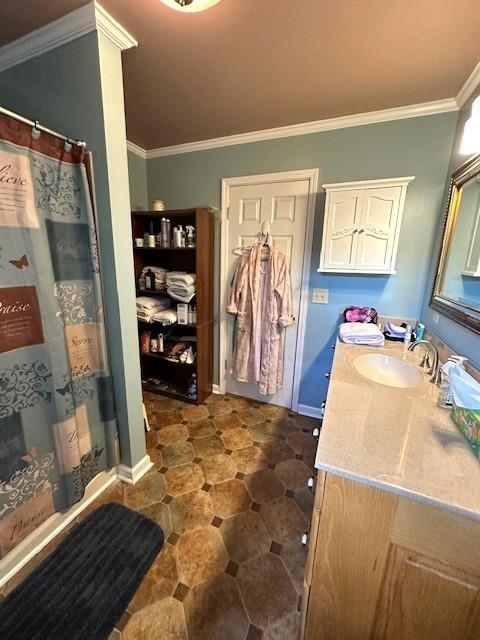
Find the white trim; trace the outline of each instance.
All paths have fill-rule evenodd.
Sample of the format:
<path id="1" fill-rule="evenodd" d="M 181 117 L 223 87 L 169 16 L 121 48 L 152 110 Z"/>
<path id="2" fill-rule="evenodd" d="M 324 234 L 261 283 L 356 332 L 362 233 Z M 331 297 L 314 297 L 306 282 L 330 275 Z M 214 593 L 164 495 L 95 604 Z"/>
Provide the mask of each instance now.
<path id="1" fill-rule="evenodd" d="M 362 189 L 379 188 L 385 186 L 408 186 L 411 182 L 415 180 L 415 176 L 410 176 L 408 177 L 404 177 L 368 180 L 360 181 L 333 183 L 323 184 L 322 186 L 327 192 L 331 190 L 338 191 L 343 191 L 353 189 Z"/>
<path id="2" fill-rule="evenodd" d="M 145 160 L 146 158 L 146 150 L 142 148 L 134 143 L 127 140 L 127 150 Z"/>
<path id="3" fill-rule="evenodd" d="M 468 100 L 480 84 L 480 61 L 473 70 L 460 90 L 456 97 L 456 101 L 459 109 L 463 107 L 463 106 Z"/>
<path id="4" fill-rule="evenodd" d="M 102 33 L 107 37 L 121 50 L 127 50 L 138 46 L 138 41 L 120 24 L 97 2 L 94 2 L 96 27 L 98 31 Z"/>
<path id="5" fill-rule="evenodd" d="M 220 387 L 221 386 L 217 384 L 213 384 L 212 387 L 212 393 L 215 394 L 220 394 L 222 393 Z"/>
<path id="6" fill-rule="evenodd" d="M 8 581 L 54 538 L 92 502 L 118 479 L 116 468 L 101 473 L 94 478 L 85 489 L 85 495 L 81 500 L 64 512 L 55 513 L 33 531 L 0 561 L 0 588 Z"/>
<path id="7" fill-rule="evenodd" d="M 298 327 L 295 360 L 295 369 L 292 393 L 292 410 L 297 411 L 299 399 L 306 325 L 309 291 L 308 287 L 309 283 L 315 210 L 319 178 L 319 169 L 300 170 L 222 179 L 221 222 L 221 237 L 220 312 L 220 354 L 219 363 L 220 393 L 226 393 L 226 371 L 223 365 L 226 361 L 227 347 L 226 301 L 227 293 L 226 289 L 228 256 L 228 219 L 229 193 L 230 187 L 275 182 L 282 182 L 298 180 L 308 180 L 310 183 L 305 234 L 305 249 L 302 273 L 299 314 L 297 323 Z"/>
<path id="8" fill-rule="evenodd" d="M 123 464 L 119 464 L 117 468 L 118 472 L 118 476 L 120 480 L 126 483 L 130 484 L 134 484 L 144 476 L 152 467 L 153 463 L 147 454 L 143 459 L 138 462 L 133 468 Z"/>
<path id="9" fill-rule="evenodd" d="M 146 158 L 150 159 L 230 146 L 315 133 L 332 130 L 378 123 L 409 118 L 445 113 L 458 110 L 458 106 L 454 97 L 440 100 L 381 110 L 291 125 L 188 143 L 146 150 Z"/>
<path id="10" fill-rule="evenodd" d="M 321 408 L 300 404 L 298 406 L 298 413 L 305 416 L 314 418 L 319 420 L 323 419 L 323 413 Z"/>
<path id="11" fill-rule="evenodd" d="M 122 50 L 137 46 L 138 42 L 96 2 L 89 3 L 38 29 L 12 42 L 0 47 L 0 72 L 29 60 L 95 31 L 103 33 Z"/>

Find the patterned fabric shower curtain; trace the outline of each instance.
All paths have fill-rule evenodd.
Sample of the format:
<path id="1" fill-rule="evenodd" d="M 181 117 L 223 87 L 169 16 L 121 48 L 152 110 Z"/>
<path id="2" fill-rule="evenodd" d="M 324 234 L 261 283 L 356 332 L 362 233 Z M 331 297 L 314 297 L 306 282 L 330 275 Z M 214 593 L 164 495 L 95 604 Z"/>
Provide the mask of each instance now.
<path id="1" fill-rule="evenodd" d="M 118 463 L 118 436 L 107 354 L 95 223 L 84 159 L 84 150 L 76 146 L 67 151 L 64 141 L 43 132 L 38 140 L 34 140 L 31 127 L 0 114 L 0 556 L 4 555 L 51 515 L 80 500 L 88 483 L 100 472 Z"/>

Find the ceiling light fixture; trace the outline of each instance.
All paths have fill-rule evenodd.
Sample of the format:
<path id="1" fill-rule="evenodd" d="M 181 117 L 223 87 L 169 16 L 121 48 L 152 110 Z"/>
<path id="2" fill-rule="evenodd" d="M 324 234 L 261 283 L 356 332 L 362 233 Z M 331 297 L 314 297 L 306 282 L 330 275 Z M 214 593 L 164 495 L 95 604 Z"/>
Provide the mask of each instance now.
<path id="1" fill-rule="evenodd" d="M 200 12 L 209 8 L 221 1 L 219 0 L 161 0 L 164 4 L 173 9 L 186 13 Z"/>
<path id="2" fill-rule="evenodd" d="M 465 124 L 460 150 L 460 154 L 474 154 L 480 152 L 480 96 L 473 101 L 471 115 Z"/>

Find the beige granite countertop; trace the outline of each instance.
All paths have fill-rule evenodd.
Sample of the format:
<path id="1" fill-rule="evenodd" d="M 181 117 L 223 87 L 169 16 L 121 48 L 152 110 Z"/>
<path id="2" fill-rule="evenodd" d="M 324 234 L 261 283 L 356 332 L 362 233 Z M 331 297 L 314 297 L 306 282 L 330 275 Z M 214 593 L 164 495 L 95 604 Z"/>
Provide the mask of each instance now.
<path id="1" fill-rule="evenodd" d="M 344 344 L 337 341 L 324 419 L 318 446 L 315 466 L 319 469 L 414 499 L 436 505 L 480 520 L 480 463 L 450 418 L 450 411 L 437 406 L 438 389 L 425 376 L 425 381 L 416 387 L 402 389 L 392 388 L 373 382 L 357 373 L 353 366 L 354 358 L 363 353 L 384 353 L 417 364 L 423 351 L 420 347 L 415 354 L 404 351 L 402 343 L 388 343 L 382 348 Z"/>

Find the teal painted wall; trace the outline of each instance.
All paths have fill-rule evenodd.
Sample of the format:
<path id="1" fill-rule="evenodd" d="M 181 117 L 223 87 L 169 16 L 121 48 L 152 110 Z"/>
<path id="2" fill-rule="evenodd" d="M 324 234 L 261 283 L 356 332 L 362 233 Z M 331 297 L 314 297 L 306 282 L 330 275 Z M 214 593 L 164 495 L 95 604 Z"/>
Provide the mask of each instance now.
<path id="1" fill-rule="evenodd" d="M 457 116 L 456 112 L 438 115 L 351 128 L 147 160 L 148 199 L 162 198 L 169 209 L 209 204 L 220 207 L 222 178 L 309 168 L 320 168 L 320 183 L 406 176 L 412 175 L 416 178 L 408 190 L 395 276 L 347 276 L 318 273 L 324 202 L 322 194 L 317 198 L 310 279 L 310 288 L 317 287 L 330 289 L 329 305 L 315 305 L 309 302 L 300 399 L 301 404 L 319 407 L 326 394 L 325 373 L 330 369 L 334 341 L 341 312 L 350 304 L 373 305 L 383 314 L 418 318 L 422 308 L 432 252 L 433 243 L 439 221 L 438 214 L 442 198 Z M 219 309 L 219 241 L 217 228 L 216 279 L 216 300 L 217 320 Z M 214 380 L 218 382 L 218 345 L 219 331 L 217 322 L 216 332 Z"/>
<path id="2" fill-rule="evenodd" d="M 0 105 L 27 117 L 38 120 L 44 125 L 72 137 L 85 140 L 93 154 L 96 196 L 106 315 L 111 366 L 119 426 L 122 462 L 127 465 L 135 464 L 145 456 L 145 441 L 142 415 L 137 327 L 135 315 L 133 277 L 133 260 L 131 256 L 131 232 L 129 207 L 124 221 L 117 211 L 112 211 L 110 193 L 112 188 L 107 153 L 105 112 L 102 91 L 102 69 L 111 76 L 118 71 L 110 61 L 101 60 L 98 35 L 94 32 L 0 73 Z M 132 273 L 131 291 L 132 298 L 130 323 L 132 328 L 126 345 L 124 325 L 126 321 L 120 311 L 117 281 L 117 262 Z M 112 230 L 114 224 L 124 227 L 128 246 L 128 257 L 120 261 L 116 253 Z M 133 403 L 129 397 L 129 375 L 133 378 L 138 386 L 138 397 Z M 123 277 L 122 287 L 129 286 Z M 132 267 L 128 269 L 128 259 L 132 260 Z M 121 68 L 118 77 L 122 83 Z M 116 136 L 123 134 L 117 129 Z"/>
<path id="3" fill-rule="evenodd" d="M 147 185 L 146 160 L 134 153 L 128 150 L 128 167 L 129 175 L 130 199 L 132 210 L 148 209 L 148 196 Z"/>
<path id="4" fill-rule="evenodd" d="M 440 314 L 438 323 L 434 323 L 434 313 L 429 305 L 436 269 L 437 260 L 441 246 L 443 223 L 447 204 L 449 181 L 452 173 L 470 157 L 460 154 L 459 150 L 465 123 L 470 116 L 472 103 L 480 94 L 479 87 L 460 111 L 450 159 L 447 179 L 445 185 L 443 201 L 438 213 L 437 232 L 431 258 L 431 267 L 422 310 L 422 318 L 426 325 L 456 351 L 457 353 L 468 356 L 472 363 L 480 368 L 480 335 L 454 322 Z"/>

